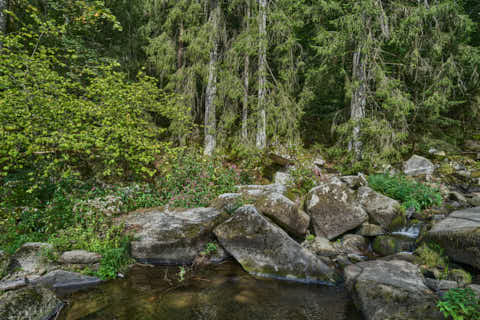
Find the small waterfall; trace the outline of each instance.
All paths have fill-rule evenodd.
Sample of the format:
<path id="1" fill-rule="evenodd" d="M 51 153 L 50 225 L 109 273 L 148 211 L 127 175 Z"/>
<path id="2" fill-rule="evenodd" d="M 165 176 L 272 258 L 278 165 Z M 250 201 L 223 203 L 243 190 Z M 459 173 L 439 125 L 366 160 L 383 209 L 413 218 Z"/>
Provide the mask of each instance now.
<path id="1" fill-rule="evenodd" d="M 392 235 L 399 235 L 415 239 L 419 236 L 421 228 L 421 224 L 414 224 L 416 225 L 412 225 L 406 226 L 396 231 L 392 232 Z"/>

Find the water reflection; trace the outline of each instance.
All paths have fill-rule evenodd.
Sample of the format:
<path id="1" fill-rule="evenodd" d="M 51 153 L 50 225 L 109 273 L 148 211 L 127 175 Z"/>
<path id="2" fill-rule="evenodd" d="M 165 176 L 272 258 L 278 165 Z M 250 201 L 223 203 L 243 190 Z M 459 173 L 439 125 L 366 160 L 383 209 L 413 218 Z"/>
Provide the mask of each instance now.
<path id="1" fill-rule="evenodd" d="M 199 272 L 179 285 L 174 279 L 177 270 L 173 268 L 133 267 L 127 279 L 112 281 L 96 289 L 76 294 L 69 298 L 70 304 L 63 312 L 60 319 L 67 320 L 151 320 L 192 319 L 211 320 L 226 319 L 230 320 L 261 319 L 278 320 L 282 319 L 301 320 L 305 319 L 330 320 L 361 320 L 361 317 L 354 307 L 344 288 L 312 285 L 274 280 L 257 279 L 247 274 L 236 263 L 228 262 Z"/>

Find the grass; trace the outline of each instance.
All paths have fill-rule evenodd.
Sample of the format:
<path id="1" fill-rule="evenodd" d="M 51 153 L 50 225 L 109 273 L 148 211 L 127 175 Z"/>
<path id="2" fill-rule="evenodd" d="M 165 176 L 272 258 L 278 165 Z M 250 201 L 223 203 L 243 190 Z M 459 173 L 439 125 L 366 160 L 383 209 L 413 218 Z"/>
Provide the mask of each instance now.
<path id="1" fill-rule="evenodd" d="M 385 174 L 376 174 L 368 177 L 369 186 L 376 191 L 401 202 L 401 205 L 406 209 L 413 208 L 418 212 L 436 205 L 440 205 L 442 202 L 442 198 L 439 190 L 430 187 L 424 184 L 417 182 L 406 177 L 398 175 L 392 176 Z"/>

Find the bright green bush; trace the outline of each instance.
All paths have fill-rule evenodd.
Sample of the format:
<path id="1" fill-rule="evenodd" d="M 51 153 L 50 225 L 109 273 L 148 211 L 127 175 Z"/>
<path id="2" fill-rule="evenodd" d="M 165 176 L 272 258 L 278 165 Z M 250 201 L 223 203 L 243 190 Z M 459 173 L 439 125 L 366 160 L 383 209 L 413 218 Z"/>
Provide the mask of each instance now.
<path id="1" fill-rule="evenodd" d="M 480 300 L 472 289 L 468 288 L 459 288 L 455 289 L 451 289 L 443 296 L 442 300 L 438 302 L 437 306 L 444 315 L 445 319 L 462 320 L 475 320 L 480 319 Z"/>
<path id="2" fill-rule="evenodd" d="M 386 195 L 401 202 L 402 206 L 405 208 L 415 208 L 416 212 L 442 203 L 442 198 L 438 190 L 432 188 L 423 184 L 399 175 L 393 176 L 385 174 L 376 174 L 368 177 L 369 186 L 376 191 Z"/>

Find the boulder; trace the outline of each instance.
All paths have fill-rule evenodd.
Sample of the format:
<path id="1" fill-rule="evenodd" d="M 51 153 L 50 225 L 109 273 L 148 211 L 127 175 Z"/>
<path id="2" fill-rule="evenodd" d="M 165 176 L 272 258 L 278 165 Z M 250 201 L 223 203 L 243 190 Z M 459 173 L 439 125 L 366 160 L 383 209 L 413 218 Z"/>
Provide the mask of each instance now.
<path id="1" fill-rule="evenodd" d="M 383 235 L 375 238 L 372 245 L 373 250 L 377 253 L 384 256 L 392 255 L 401 252 L 410 252 L 414 250 L 415 244 L 415 240 L 416 239 L 400 235 Z"/>
<path id="2" fill-rule="evenodd" d="M 1 279 L 7 274 L 8 268 L 10 264 L 11 260 L 9 255 L 4 252 L 5 251 L 0 250 L 0 279 Z"/>
<path id="3" fill-rule="evenodd" d="M 339 243 L 341 251 L 346 254 L 352 254 L 363 255 L 368 249 L 369 244 L 368 240 L 364 237 L 360 235 L 354 234 L 347 234 L 341 238 L 340 243 Z"/>
<path id="4" fill-rule="evenodd" d="M 257 201 L 255 205 L 260 212 L 271 219 L 286 231 L 291 234 L 297 237 L 301 237 L 306 234 L 310 221 L 310 217 L 304 212 L 298 209 L 294 202 L 281 194 L 277 193 L 269 193 Z"/>
<path id="5" fill-rule="evenodd" d="M 357 189 L 363 186 L 369 185 L 368 184 L 368 183 L 364 176 L 361 174 L 353 176 L 344 176 L 340 177 L 340 180 L 345 183 L 351 188 L 353 189 Z"/>
<path id="6" fill-rule="evenodd" d="M 384 229 L 380 226 L 375 224 L 365 223 L 363 223 L 357 231 L 356 233 L 363 236 L 369 237 L 373 237 L 377 236 L 382 235 L 385 233 Z"/>
<path id="7" fill-rule="evenodd" d="M 443 318 L 436 307 L 436 295 L 425 285 L 423 277 L 418 267 L 413 264 L 403 261 L 388 261 L 377 260 L 364 262 L 348 266 L 344 270 L 347 287 L 352 294 L 355 305 L 363 314 L 366 320 L 402 320 L 406 319 L 413 320 L 439 320 Z"/>
<path id="8" fill-rule="evenodd" d="M 27 286 L 28 282 L 27 283 L 27 278 L 21 278 L 19 279 L 3 281 L 0 281 L 0 292 L 3 291 L 15 290 L 23 287 Z"/>
<path id="9" fill-rule="evenodd" d="M 30 242 L 22 245 L 16 252 L 12 257 L 13 268 L 19 271 L 15 273 L 20 275 L 25 275 L 37 273 L 42 270 L 45 270 L 53 267 L 53 265 L 46 257 L 45 253 L 50 250 L 53 250 L 53 245 L 46 243 L 34 242 Z"/>
<path id="10" fill-rule="evenodd" d="M 466 140 L 464 144 L 465 148 L 468 150 L 476 152 L 480 152 L 480 141 L 476 140 Z"/>
<path id="11" fill-rule="evenodd" d="M 32 285 L 44 287 L 65 293 L 66 292 L 71 293 L 82 289 L 87 288 L 93 287 L 98 285 L 102 282 L 99 278 L 85 275 L 79 273 L 66 271 L 62 270 L 56 270 L 50 272 L 30 282 Z"/>
<path id="12" fill-rule="evenodd" d="M 290 174 L 283 172 L 276 172 L 274 176 L 274 183 L 277 184 L 285 185 L 289 185 L 293 182 L 293 178 Z"/>
<path id="13" fill-rule="evenodd" d="M 205 249 L 207 243 L 214 241 L 212 232 L 213 228 L 224 221 L 229 217 L 227 213 L 214 208 L 203 208 L 168 210 L 163 208 L 153 208 L 151 209 L 141 210 L 130 213 L 120 221 L 124 222 L 127 230 L 134 230 L 134 239 L 131 243 L 131 253 L 132 257 L 141 262 L 156 264 L 191 264 L 196 256 Z"/>
<path id="14" fill-rule="evenodd" d="M 480 206 L 480 194 L 476 194 L 474 195 L 470 198 L 468 199 L 468 203 L 472 206 Z"/>
<path id="15" fill-rule="evenodd" d="M 242 266 L 248 272 L 254 275 L 303 281 L 333 281 L 333 271 L 312 253 L 303 248 L 284 231 L 259 213 L 254 206 L 248 205 L 238 209 L 232 217 L 214 229 L 214 233 L 221 244 Z"/>
<path id="16" fill-rule="evenodd" d="M 224 210 L 228 212 L 234 212 L 238 207 L 242 206 L 242 203 L 244 200 L 241 193 L 225 193 L 227 194 L 222 194 L 217 197 L 211 204 L 211 207 L 213 207 L 219 210 Z"/>
<path id="17" fill-rule="evenodd" d="M 269 193 L 275 192 L 276 193 L 285 194 L 287 190 L 287 186 L 280 184 L 271 184 L 267 185 L 243 185 L 237 186 L 235 187 L 239 193 L 241 193 L 246 196 L 253 196 L 253 197 L 266 195 L 264 194 Z"/>
<path id="18" fill-rule="evenodd" d="M 59 261 L 60 262 L 66 264 L 91 264 L 98 263 L 101 259 L 102 258 L 100 254 L 86 251 L 84 250 L 72 250 L 74 251 L 69 251 L 65 252 L 60 256 Z"/>
<path id="19" fill-rule="evenodd" d="M 417 155 L 413 155 L 409 160 L 404 163 L 404 174 L 411 176 L 428 175 L 430 175 L 434 173 L 435 167 L 431 161 L 423 157 Z"/>
<path id="20" fill-rule="evenodd" d="M 445 293 L 451 289 L 454 289 L 459 287 L 458 283 L 454 281 L 444 280 L 438 280 L 429 278 L 425 278 L 425 282 L 426 286 L 430 288 L 430 289 L 438 295 L 441 296 Z"/>
<path id="21" fill-rule="evenodd" d="M 390 228 L 396 219 L 402 218 L 402 215 L 399 209 L 401 204 L 397 201 L 381 194 L 368 187 L 360 187 L 357 193 L 358 201 L 365 209 L 373 222 L 377 224 L 386 229 Z"/>
<path id="22" fill-rule="evenodd" d="M 302 248 L 303 247 L 309 250 L 315 254 L 319 256 L 328 257 L 332 257 L 336 256 L 341 253 L 335 245 L 327 239 L 322 237 L 316 237 L 312 240 L 306 240 L 306 241 L 302 243 Z"/>
<path id="23" fill-rule="evenodd" d="M 368 215 L 356 202 L 355 192 L 348 187 L 349 186 L 337 178 L 333 178 L 328 181 L 321 184 L 317 187 L 313 188 L 308 194 L 306 198 L 306 209 L 311 218 L 314 230 L 316 235 L 332 239 L 344 233 L 357 227 L 363 223 L 368 219 Z"/>
<path id="24" fill-rule="evenodd" d="M 388 261 L 397 260 L 405 261 L 411 263 L 415 263 L 416 261 L 416 257 L 413 253 L 407 252 L 400 252 L 398 253 L 380 258 L 382 260 Z"/>
<path id="25" fill-rule="evenodd" d="M 269 156 L 273 163 L 277 164 L 281 166 L 285 166 L 293 165 L 294 163 L 294 159 L 290 156 L 288 154 L 282 153 L 270 153 Z"/>
<path id="26" fill-rule="evenodd" d="M 50 290 L 43 288 L 38 288 L 31 287 L 13 291 L 8 291 L 1 296 L 0 303 L 0 319 L 5 320 L 17 320 L 21 319 L 36 320 L 41 320 L 50 319 L 56 315 L 63 305 L 63 302 L 58 299 Z"/>
<path id="27" fill-rule="evenodd" d="M 431 230 L 427 233 L 426 237 L 437 242 L 445 249 L 445 253 L 454 260 L 463 263 L 470 265 L 480 270 L 480 207 L 476 207 L 453 212 L 448 217 L 434 225 Z"/>
<path id="28" fill-rule="evenodd" d="M 473 285 L 469 285 L 468 288 L 472 289 L 475 294 L 476 294 L 479 299 L 480 299 L 480 285 L 479 285 L 471 284 Z"/>

